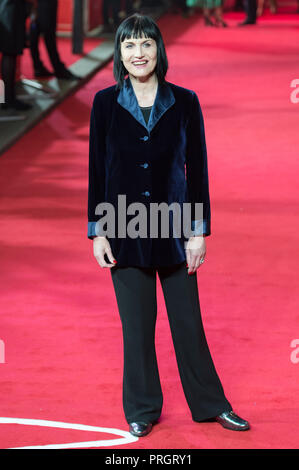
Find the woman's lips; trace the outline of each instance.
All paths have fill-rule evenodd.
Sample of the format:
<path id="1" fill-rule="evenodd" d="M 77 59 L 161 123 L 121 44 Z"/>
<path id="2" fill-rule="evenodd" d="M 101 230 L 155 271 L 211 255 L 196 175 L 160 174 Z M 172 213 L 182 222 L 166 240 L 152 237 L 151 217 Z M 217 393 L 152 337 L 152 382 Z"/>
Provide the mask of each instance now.
<path id="1" fill-rule="evenodd" d="M 143 68 L 147 65 L 147 61 L 143 64 L 133 63 L 134 66 L 138 68 Z"/>

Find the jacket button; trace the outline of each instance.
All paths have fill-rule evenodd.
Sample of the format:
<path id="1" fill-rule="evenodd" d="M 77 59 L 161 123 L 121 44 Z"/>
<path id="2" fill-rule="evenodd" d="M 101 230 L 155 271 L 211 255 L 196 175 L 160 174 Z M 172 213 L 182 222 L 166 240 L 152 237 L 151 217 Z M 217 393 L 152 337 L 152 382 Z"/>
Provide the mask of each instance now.
<path id="1" fill-rule="evenodd" d="M 144 137 L 139 138 L 144 141 L 146 141 L 150 138 L 148 136 L 144 136 Z"/>
<path id="2" fill-rule="evenodd" d="M 150 194 L 150 192 L 148 191 L 144 191 L 146 192 L 142 192 L 142 195 L 149 196 Z"/>

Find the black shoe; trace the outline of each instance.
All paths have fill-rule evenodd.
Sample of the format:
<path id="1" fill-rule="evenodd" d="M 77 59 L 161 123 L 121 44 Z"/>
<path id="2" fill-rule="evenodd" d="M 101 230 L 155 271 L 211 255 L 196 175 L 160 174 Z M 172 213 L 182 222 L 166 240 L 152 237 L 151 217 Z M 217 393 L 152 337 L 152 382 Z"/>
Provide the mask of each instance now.
<path id="1" fill-rule="evenodd" d="M 250 427 L 249 423 L 241 418 L 232 411 L 226 411 L 228 412 L 224 412 L 220 415 L 215 418 L 218 423 L 220 423 L 223 427 L 231 430 L 240 431 L 244 431 L 250 429 Z"/>
<path id="2" fill-rule="evenodd" d="M 59 79 L 72 80 L 78 80 L 81 78 L 74 74 L 66 68 L 55 72 L 55 76 Z"/>
<path id="3" fill-rule="evenodd" d="M 141 437 L 147 435 L 152 429 L 152 423 L 136 422 L 131 422 L 133 423 L 129 423 L 129 432 L 133 435 L 139 437 Z"/>
<path id="4" fill-rule="evenodd" d="M 26 103 L 18 99 L 15 99 L 14 101 L 7 103 L 3 103 L 1 106 L 2 109 L 6 110 L 13 109 L 19 111 L 26 111 L 32 109 L 32 105 L 28 103 Z"/>
<path id="5" fill-rule="evenodd" d="M 46 68 L 47 67 L 41 66 L 43 67 L 35 68 L 34 70 L 34 74 L 35 78 L 47 78 L 52 76 L 55 75 Z"/>
<path id="6" fill-rule="evenodd" d="M 245 20 L 244 22 L 238 24 L 238 26 L 241 26 L 252 25 L 256 24 L 256 21 Z"/>

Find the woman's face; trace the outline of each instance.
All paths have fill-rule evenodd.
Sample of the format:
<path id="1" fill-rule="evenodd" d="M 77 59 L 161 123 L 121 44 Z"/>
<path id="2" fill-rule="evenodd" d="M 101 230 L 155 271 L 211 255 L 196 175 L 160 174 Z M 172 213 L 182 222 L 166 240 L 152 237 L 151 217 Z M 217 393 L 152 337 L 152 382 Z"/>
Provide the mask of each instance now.
<path id="1" fill-rule="evenodd" d="M 142 37 L 137 39 L 132 37 L 121 42 L 121 59 L 126 70 L 132 75 L 137 78 L 145 78 L 149 76 L 154 70 L 156 66 L 157 60 L 157 49 L 156 40 L 149 38 L 145 38 L 144 35 Z"/>

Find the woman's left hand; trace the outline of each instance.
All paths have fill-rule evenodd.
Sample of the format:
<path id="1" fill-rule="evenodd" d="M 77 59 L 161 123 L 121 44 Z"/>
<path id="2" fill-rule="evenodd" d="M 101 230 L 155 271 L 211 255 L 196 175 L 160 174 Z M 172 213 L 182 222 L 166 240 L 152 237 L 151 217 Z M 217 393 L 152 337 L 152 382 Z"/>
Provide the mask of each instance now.
<path id="1" fill-rule="evenodd" d="M 188 241 L 185 249 L 186 253 L 186 259 L 188 267 L 188 274 L 192 274 L 194 272 L 200 267 L 203 262 L 205 258 L 206 252 L 206 247 L 205 238 L 202 236 L 193 236 L 195 237 L 190 237 Z"/>

